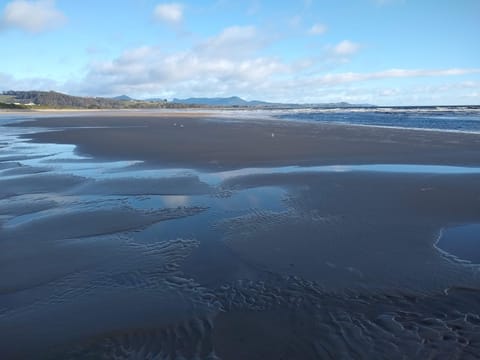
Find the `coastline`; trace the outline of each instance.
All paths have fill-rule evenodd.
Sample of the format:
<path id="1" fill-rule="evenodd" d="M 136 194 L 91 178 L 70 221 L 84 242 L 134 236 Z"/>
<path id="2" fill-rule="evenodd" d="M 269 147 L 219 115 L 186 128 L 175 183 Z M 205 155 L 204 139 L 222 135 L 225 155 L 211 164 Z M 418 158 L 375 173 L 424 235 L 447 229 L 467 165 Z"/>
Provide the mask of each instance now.
<path id="1" fill-rule="evenodd" d="M 480 134 L 363 126 L 290 121 L 270 119 L 265 121 L 253 118 L 230 117 L 222 118 L 221 114 L 203 113 L 168 112 L 160 113 L 115 113 L 47 117 L 42 117 L 36 120 L 12 124 L 17 127 L 39 128 L 39 131 L 24 136 L 34 142 L 76 145 L 79 154 L 113 160 L 135 160 L 158 166 L 216 171 L 248 167 L 276 167 L 296 165 L 303 166 L 373 164 L 421 164 L 463 166 L 480 166 Z"/>
<path id="2" fill-rule="evenodd" d="M 133 114 L 137 116 L 180 116 L 182 115 L 200 117 L 209 116 L 221 119 L 231 119 L 237 117 L 244 121 L 251 120 L 269 120 L 311 124 L 317 123 L 331 125 L 380 128 L 389 129 L 436 132 L 445 133 L 476 134 L 480 134 L 480 130 L 455 129 L 432 127 L 422 127 L 391 125 L 369 124 L 331 120 L 327 122 L 310 119 L 300 118 L 302 117 L 294 118 L 294 114 L 327 113 L 325 114 L 346 113 L 392 113 L 417 113 L 421 114 L 428 113 L 443 113 L 455 109 L 455 112 L 468 113 L 472 112 L 469 106 L 439 106 L 420 111 L 415 107 L 401 107 L 395 108 L 387 107 L 365 108 L 341 108 L 333 109 L 311 108 L 291 109 L 287 110 L 283 109 L 245 108 L 208 108 L 154 109 L 133 109 L 129 108 L 121 109 L 44 109 L 14 110 L 4 109 L 0 109 L 0 115 L 12 115 L 37 114 L 42 117 L 46 117 L 50 114 L 54 116 L 61 114 L 65 114 L 71 116 L 74 114 L 91 116 L 96 113 L 103 115 L 129 116 Z M 473 106 L 479 119 L 480 117 L 480 106 Z M 463 109 L 458 111 L 457 107 Z"/>

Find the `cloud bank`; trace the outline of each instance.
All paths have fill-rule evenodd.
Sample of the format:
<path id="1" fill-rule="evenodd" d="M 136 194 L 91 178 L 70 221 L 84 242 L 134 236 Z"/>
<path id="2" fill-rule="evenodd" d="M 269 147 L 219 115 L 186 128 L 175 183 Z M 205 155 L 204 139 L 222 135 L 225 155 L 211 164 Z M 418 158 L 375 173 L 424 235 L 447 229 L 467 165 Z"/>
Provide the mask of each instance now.
<path id="1" fill-rule="evenodd" d="M 76 93 L 101 95 L 128 94 L 141 97 L 153 95 L 167 98 L 197 96 L 224 96 L 237 95 L 249 98 L 257 98 L 274 101 L 298 101 L 313 102 L 349 100 L 377 102 L 365 96 L 365 87 L 358 91 L 354 89 L 365 85 L 369 82 L 396 79 L 433 77 L 438 78 L 480 74 L 479 68 L 420 69 L 389 69 L 371 72 L 332 72 L 326 73 L 318 70 L 319 62 L 330 62 L 329 56 L 336 56 L 345 59 L 361 51 L 361 45 L 345 40 L 326 49 L 324 58 L 315 59 L 301 58 L 294 61 L 286 61 L 273 56 L 267 56 L 264 51 L 268 44 L 268 39 L 263 38 L 255 26 L 234 26 L 225 29 L 215 36 L 197 44 L 188 50 L 170 53 L 163 51 L 160 47 L 150 46 L 140 47 L 128 50 L 113 60 L 92 63 L 85 78 L 74 84 L 68 84 Z M 370 93 L 378 97 L 392 97 L 401 93 L 401 89 L 384 88 L 380 87 Z"/>
<path id="2" fill-rule="evenodd" d="M 362 43 L 347 39 L 334 43 L 330 34 L 323 36 L 329 29 L 325 24 L 318 22 L 305 26 L 306 21 L 299 14 L 290 19 L 286 17 L 283 22 L 290 30 L 282 34 L 252 25 L 237 25 L 224 28 L 214 35 L 207 38 L 191 34 L 181 39 L 187 46 L 180 50 L 170 51 L 159 45 L 152 44 L 130 48 L 113 57 L 103 56 L 90 57 L 91 61 L 76 78 L 65 82 L 40 78 L 16 78 L 5 73 L 0 73 L 1 90 L 16 89 L 52 89 L 79 95 L 109 96 L 124 94 L 139 98 L 152 97 L 170 98 L 238 95 L 248 99 L 258 99 L 282 102 L 329 102 L 340 101 L 377 103 L 381 101 L 420 103 L 425 98 L 432 102 L 441 95 L 444 103 L 447 95 L 453 93 L 457 100 L 462 96 L 479 101 L 480 86 L 476 81 L 468 88 L 458 82 L 448 82 L 440 87 L 423 88 L 411 85 L 425 83 L 420 80 L 405 81 L 396 79 L 436 78 L 430 82 L 437 85 L 444 78 L 464 77 L 458 80 L 467 80 L 469 75 L 480 74 L 480 69 L 474 68 L 415 69 L 401 68 L 389 68 L 366 72 L 348 72 L 346 66 L 354 57 L 369 49 Z M 55 0 L 13 0 L 6 5 L 0 17 L 0 27 L 14 28 L 36 34 L 56 27 L 67 21 L 65 15 L 56 8 Z M 179 32 L 188 24 L 183 3 L 167 2 L 148 9 L 158 23 L 162 23 Z M 285 45 L 281 41 L 294 49 L 286 55 L 277 50 Z M 304 1 L 305 10 L 311 5 L 311 1 Z M 91 47 L 87 52 L 95 54 L 96 49 Z"/>

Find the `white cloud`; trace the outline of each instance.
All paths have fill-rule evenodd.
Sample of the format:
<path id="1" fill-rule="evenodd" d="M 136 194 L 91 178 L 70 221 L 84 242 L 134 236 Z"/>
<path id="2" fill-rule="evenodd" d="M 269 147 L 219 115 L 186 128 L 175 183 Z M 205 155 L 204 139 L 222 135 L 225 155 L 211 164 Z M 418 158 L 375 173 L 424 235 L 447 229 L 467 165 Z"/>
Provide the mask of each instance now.
<path id="1" fill-rule="evenodd" d="M 475 91 L 464 95 L 464 98 L 469 99 L 469 100 L 472 99 L 478 104 L 478 103 L 480 100 L 480 91 Z"/>
<path id="2" fill-rule="evenodd" d="M 273 57 L 258 56 L 258 51 L 264 48 L 269 42 L 252 26 L 234 26 L 225 29 L 216 36 L 212 37 L 188 50 L 172 53 L 163 52 L 160 48 L 150 46 L 137 48 L 126 51 L 115 60 L 92 63 L 85 79 L 74 86 L 76 92 L 87 94 L 106 95 L 118 93 L 141 94 L 156 94 L 167 97 L 171 94 L 178 96 L 184 94 L 189 96 L 214 95 L 220 95 L 224 93 L 245 93 L 254 89 L 265 89 L 271 78 L 281 74 L 288 74 L 292 67 Z"/>
<path id="3" fill-rule="evenodd" d="M 350 73 L 347 75 L 356 81 L 375 80 L 389 78 L 430 77 L 455 76 L 461 75 L 478 74 L 480 73 L 480 69 L 465 69 L 453 68 L 451 69 L 439 69 L 435 70 L 427 69 L 393 69 L 369 73 L 359 74 L 361 73 Z"/>
<path id="4" fill-rule="evenodd" d="M 14 0 L 5 6 L 0 22 L 1 25 L 6 28 L 16 28 L 33 33 L 37 33 L 55 28 L 64 24 L 66 20 L 65 16 L 62 12 L 55 8 L 55 0 L 39 0 L 35 1 L 19 0 Z"/>
<path id="5" fill-rule="evenodd" d="M 369 81 L 376 80 L 384 80 L 400 78 L 413 78 L 411 79 L 426 77 L 443 77 L 467 75 L 480 74 L 480 69 L 460 69 L 454 68 L 452 69 L 440 69 L 436 70 L 426 69 L 419 69 L 415 70 L 407 69 L 392 69 L 366 73 L 349 72 L 341 73 L 334 73 L 322 75 L 314 77 L 306 78 L 302 81 L 302 86 L 309 88 L 321 87 L 322 88 L 331 88 L 353 84 L 364 84 Z M 464 81 L 461 85 L 456 85 L 466 88 Z"/>
<path id="6" fill-rule="evenodd" d="M 352 84 L 344 84 L 333 86 L 306 86 L 303 88 L 295 89 L 297 93 L 301 95 L 304 102 L 308 103 L 325 102 L 323 103 L 344 101 L 357 104 L 366 103 L 378 105 L 431 105 L 454 104 L 463 105 L 475 103 L 475 94 L 479 94 L 480 92 L 471 92 L 460 89 L 461 83 L 448 83 L 449 90 L 447 92 L 445 85 L 440 86 L 426 85 L 422 86 L 412 85 L 393 87 L 383 85 L 366 87 L 364 83 Z M 450 89 L 458 89 L 458 91 L 453 91 Z"/>
<path id="7" fill-rule="evenodd" d="M 184 8 L 182 4 L 176 3 L 164 3 L 156 6 L 154 10 L 154 17 L 159 21 L 165 22 L 171 25 L 173 25 L 181 23 L 183 19 L 183 14 Z"/>
<path id="8" fill-rule="evenodd" d="M 331 48 L 331 53 L 334 55 L 341 57 L 345 57 L 353 55 L 359 51 L 361 47 L 361 45 L 348 40 L 344 40 L 339 43 Z"/>
<path id="9" fill-rule="evenodd" d="M 316 24 L 315 24 L 309 29 L 308 33 L 312 35 L 320 35 L 324 34 L 327 30 L 328 29 L 326 25 L 318 23 Z"/>
<path id="10" fill-rule="evenodd" d="M 198 96 L 223 96 L 238 95 L 243 97 L 288 102 L 308 101 L 315 102 L 341 101 L 377 103 L 383 99 L 394 102 L 394 99 L 412 99 L 405 94 L 403 89 L 389 87 L 375 90 L 372 86 L 367 85 L 368 81 L 400 78 L 449 77 L 480 73 L 480 69 L 389 69 L 381 71 L 364 73 L 352 72 L 317 74 L 311 73 L 319 62 L 311 59 L 297 59 L 291 62 L 286 62 L 274 57 L 260 56 L 259 52 L 265 45 L 257 29 L 251 26 L 235 26 L 226 29 L 189 50 L 167 54 L 157 47 L 140 47 L 126 51 L 116 59 L 91 64 L 88 75 L 74 87 L 75 92 L 83 94 L 106 95 L 125 93 L 138 97 L 155 95 L 168 98 Z M 470 80 L 458 83 L 456 92 L 475 90 L 478 83 Z M 351 55 L 356 46 L 344 45 L 352 43 L 343 42 L 338 53 L 342 55 Z M 351 86 L 359 86 L 358 90 L 352 91 Z M 418 100 L 421 101 L 421 94 L 417 92 Z"/>
<path id="11" fill-rule="evenodd" d="M 353 103 L 368 103 L 382 105 L 468 104 L 478 102 L 480 91 L 480 81 L 456 79 L 456 76 L 480 74 L 480 69 L 427 69 L 421 70 L 395 69 L 366 73 L 347 73 L 329 74 L 312 77 L 308 75 L 299 76 L 296 67 L 271 58 L 260 57 L 240 60 L 222 58 L 216 59 L 199 55 L 193 50 L 181 53 L 165 54 L 157 47 L 142 47 L 127 51 L 115 60 L 92 64 L 88 75 L 79 82 L 69 82 L 62 84 L 48 79 L 36 78 L 17 79 L 9 75 L 0 73 L 0 90 L 11 90 L 50 89 L 80 95 L 101 95 L 108 96 L 126 93 L 135 97 L 152 96 L 165 98 L 199 96 L 226 96 L 237 95 L 249 99 L 257 99 L 282 102 L 302 102 L 309 103 L 346 101 Z M 434 77 L 446 79 L 442 84 L 432 85 L 425 81 L 398 83 L 393 87 L 390 78 L 409 78 Z"/>
<path id="12" fill-rule="evenodd" d="M 282 102 L 323 102 L 346 101 L 360 103 L 395 103 L 448 102 L 462 101 L 463 95 L 479 93 L 478 76 L 466 76 L 480 73 L 480 68 L 416 69 L 389 69 L 371 72 L 357 72 L 325 73 L 318 69 L 332 66 L 332 61 L 344 61 L 361 49 L 361 45 L 346 40 L 324 49 L 324 56 L 314 57 L 294 57 L 288 60 L 269 55 L 264 51 L 272 40 L 267 33 L 253 26 L 233 26 L 224 29 L 214 36 L 205 39 L 182 51 L 169 52 L 157 46 L 144 46 L 130 49 L 113 59 L 92 62 L 88 65 L 85 76 L 62 83 L 39 78 L 21 79 L 0 73 L 0 90 L 17 89 L 52 89 L 77 95 L 106 96 L 125 94 L 135 97 L 160 97 L 165 98 L 199 96 L 226 96 L 237 95 L 249 99 L 257 99 Z M 442 78 L 452 78 L 462 76 L 457 83 L 446 82 L 442 88 L 426 90 L 406 89 L 407 84 L 424 85 L 432 82 L 420 78 L 435 77 L 435 84 Z M 413 78 L 406 82 L 391 79 Z M 436 99 L 432 95 L 442 93 Z M 452 94 L 457 97 L 447 98 Z"/>
<path id="13" fill-rule="evenodd" d="M 138 97 L 146 96 L 177 97 L 204 96 L 222 96 L 237 95 L 249 98 L 257 98 L 275 101 L 323 101 L 344 96 L 346 101 L 365 97 L 366 90 L 362 89 L 358 94 L 352 94 L 351 90 L 344 92 L 338 89 L 355 85 L 367 86 L 367 81 L 400 78 L 446 77 L 480 73 L 480 69 L 390 69 L 369 73 L 350 72 L 321 74 L 313 72 L 318 66 L 329 62 L 330 58 L 318 59 L 298 58 L 288 63 L 276 57 L 261 55 L 261 51 L 268 45 L 268 40 L 253 26 L 233 26 L 187 50 L 170 53 L 165 52 L 158 47 L 146 46 L 128 50 L 114 60 L 91 63 L 85 78 L 75 84 L 71 83 L 66 85 L 74 93 L 89 95 L 111 95 L 123 93 Z M 346 40 L 329 49 L 329 55 L 344 58 L 352 55 L 361 47 L 357 44 Z M 372 93 L 373 99 L 364 99 L 366 103 L 381 97 L 391 99 L 401 94 L 388 89 Z M 469 81 L 461 85 L 470 90 L 475 89 L 476 84 Z"/>
<path id="14" fill-rule="evenodd" d="M 214 57 L 241 58 L 249 57 L 257 50 L 264 47 L 268 44 L 268 39 L 257 31 L 256 26 L 233 26 L 226 28 L 219 34 L 210 38 L 196 46 L 194 50 L 198 53 L 204 55 L 208 55 Z"/>

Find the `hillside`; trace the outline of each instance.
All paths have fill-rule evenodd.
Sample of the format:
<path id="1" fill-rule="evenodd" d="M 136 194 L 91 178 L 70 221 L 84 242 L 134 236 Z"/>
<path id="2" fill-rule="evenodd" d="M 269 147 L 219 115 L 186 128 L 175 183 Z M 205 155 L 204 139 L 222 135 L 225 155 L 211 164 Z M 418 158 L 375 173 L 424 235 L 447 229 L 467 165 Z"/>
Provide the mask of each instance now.
<path id="1" fill-rule="evenodd" d="M 52 91 L 8 91 L 3 93 L 6 96 L 10 96 L 15 103 L 26 104 L 57 108 L 85 108 L 89 109 L 104 108 L 120 108 L 124 107 L 124 102 L 120 100 L 92 97 L 81 97 L 73 96 Z"/>
<path id="2" fill-rule="evenodd" d="M 28 105 L 32 107 L 57 108 L 99 109 L 143 108 L 182 107 L 178 105 L 168 104 L 164 102 L 151 102 L 135 100 L 122 96 L 118 99 L 105 98 L 99 97 L 85 97 L 73 96 L 57 92 L 51 91 L 4 91 L 1 99 L 7 99 L 9 104 L 13 104 Z M 3 100 L 4 104 L 8 102 Z"/>

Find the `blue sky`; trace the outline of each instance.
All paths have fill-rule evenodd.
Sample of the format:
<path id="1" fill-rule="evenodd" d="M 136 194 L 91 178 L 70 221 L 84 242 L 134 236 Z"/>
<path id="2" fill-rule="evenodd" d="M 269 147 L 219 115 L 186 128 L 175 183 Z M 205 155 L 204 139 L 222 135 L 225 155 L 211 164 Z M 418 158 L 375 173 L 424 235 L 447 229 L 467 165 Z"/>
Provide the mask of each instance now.
<path id="1" fill-rule="evenodd" d="M 294 1 L 246 0 L 242 1 L 226 0 L 165 2 L 149 0 L 10 0 L 0 0 L 0 90 L 55 90 L 77 95 L 112 96 L 123 94 L 138 98 L 159 97 L 168 99 L 189 97 L 240 96 L 244 98 L 283 102 L 333 102 L 341 101 L 386 105 L 480 104 L 480 0 L 314 0 Z"/>

